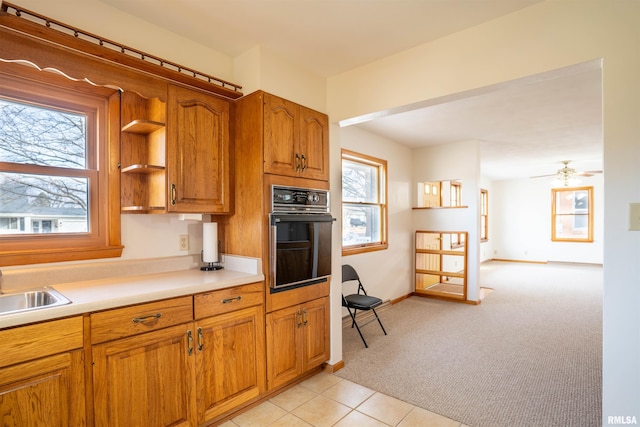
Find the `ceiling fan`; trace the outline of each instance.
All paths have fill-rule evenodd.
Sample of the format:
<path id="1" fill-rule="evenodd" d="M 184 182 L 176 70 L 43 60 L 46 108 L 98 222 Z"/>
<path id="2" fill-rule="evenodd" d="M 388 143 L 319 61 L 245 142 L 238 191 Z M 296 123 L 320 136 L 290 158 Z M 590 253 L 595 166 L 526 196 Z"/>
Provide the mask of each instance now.
<path id="1" fill-rule="evenodd" d="M 578 172 L 573 168 L 569 167 L 570 160 L 565 160 L 561 162 L 564 166 L 562 168 L 558 169 L 556 173 L 544 175 L 534 176 L 530 178 L 556 177 L 555 181 L 556 181 L 558 185 L 568 186 L 577 184 L 579 181 L 576 177 L 580 176 L 585 177 L 589 177 L 603 172 L 600 170 L 588 171 L 584 171 Z"/>

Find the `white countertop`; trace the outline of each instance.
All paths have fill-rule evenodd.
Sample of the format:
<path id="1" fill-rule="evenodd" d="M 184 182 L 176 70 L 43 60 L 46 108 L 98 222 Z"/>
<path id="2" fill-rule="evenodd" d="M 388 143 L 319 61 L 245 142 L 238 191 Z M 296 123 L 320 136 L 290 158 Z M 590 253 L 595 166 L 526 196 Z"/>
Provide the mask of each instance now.
<path id="1" fill-rule="evenodd" d="M 19 313 L 0 315 L 0 329 L 8 327 L 75 315 L 133 304 L 193 294 L 256 282 L 263 281 L 265 275 L 225 269 L 214 271 L 202 271 L 198 269 L 180 271 L 91 280 L 58 284 L 50 286 L 71 300 L 71 304 L 28 311 Z"/>

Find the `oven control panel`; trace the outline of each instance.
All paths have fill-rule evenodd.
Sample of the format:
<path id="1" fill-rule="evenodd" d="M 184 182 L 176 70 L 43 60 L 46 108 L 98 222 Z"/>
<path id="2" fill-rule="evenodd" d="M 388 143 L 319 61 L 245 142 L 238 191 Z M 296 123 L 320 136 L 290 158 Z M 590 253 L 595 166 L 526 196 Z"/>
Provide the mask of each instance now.
<path id="1" fill-rule="evenodd" d="M 287 212 L 298 211 L 303 212 L 307 211 L 314 212 L 329 212 L 329 192 L 326 190 L 321 190 L 300 188 L 277 186 L 272 186 L 272 212 Z"/>

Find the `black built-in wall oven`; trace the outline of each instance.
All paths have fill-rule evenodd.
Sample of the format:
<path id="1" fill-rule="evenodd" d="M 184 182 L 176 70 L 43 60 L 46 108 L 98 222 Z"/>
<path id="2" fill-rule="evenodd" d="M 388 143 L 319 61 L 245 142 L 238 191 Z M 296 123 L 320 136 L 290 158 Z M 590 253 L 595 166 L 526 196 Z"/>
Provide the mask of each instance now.
<path id="1" fill-rule="evenodd" d="M 276 186 L 272 187 L 272 203 L 270 217 L 270 287 L 273 292 L 327 281 L 331 273 L 331 236 L 334 219 L 329 212 L 329 192 L 325 190 Z"/>

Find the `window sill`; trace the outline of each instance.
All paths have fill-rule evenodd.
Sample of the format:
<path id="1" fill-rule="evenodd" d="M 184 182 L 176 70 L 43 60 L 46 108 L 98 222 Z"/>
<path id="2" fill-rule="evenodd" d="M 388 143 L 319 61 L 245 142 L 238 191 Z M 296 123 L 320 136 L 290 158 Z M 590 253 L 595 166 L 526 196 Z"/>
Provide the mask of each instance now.
<path id="1" fill-rule="evenodd" d="M 382 244 L 374 244 L 358 246 L 354 246 L 342 249 L 342 256 L 354 255 L 357 254 L 371 252 L 388 249 L 388 243 Z"/>
<path id="2" fill-rule="evenodd" d="M 58 262 L 87 260 L 105 258 L 113 258 L 120 257 L 124 246 L 111 246 L 91 248 L 40 250 L 34 250 L 19 252 L 6 252 L 0 253 L 0 266 L 36 264 Z"/>
<path id="3" fill-rule="evenodd" d="M 425 207 L 414 207 L 411 209 L 416 210 L 435 209 L 453 209 L 468 208 L 468 206 L 467 205 L 463 205 L 461 206 L 445 206 Z"/>

